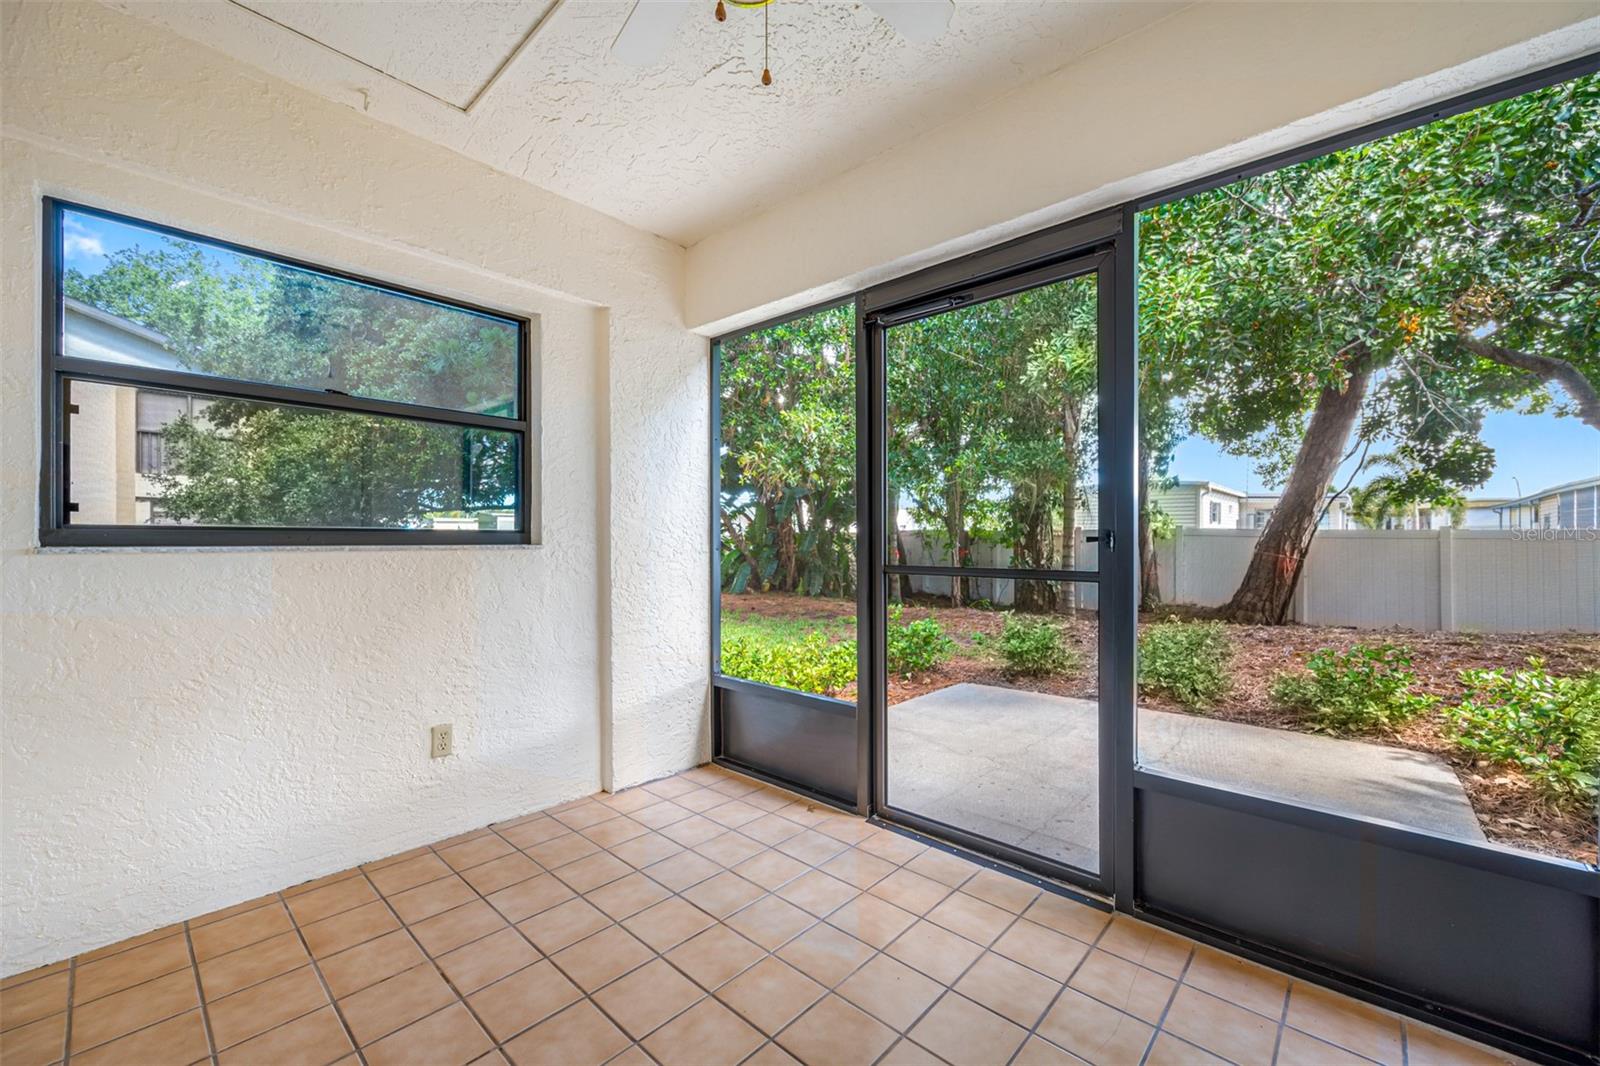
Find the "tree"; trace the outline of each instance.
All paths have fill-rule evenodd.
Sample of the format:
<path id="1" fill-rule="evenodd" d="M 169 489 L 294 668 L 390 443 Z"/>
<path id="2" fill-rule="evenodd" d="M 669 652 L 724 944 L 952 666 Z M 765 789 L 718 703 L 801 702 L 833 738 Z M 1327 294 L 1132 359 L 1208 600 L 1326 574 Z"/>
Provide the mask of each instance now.
<path id="1" fill-rule="evenodd" d="M 1234 453 L 1256 456 L 1264 476 L 1285 486 L 1224 617 L 1247 622 L 1281 622 L 1340 468 L 1360 470 L 1374 446 L 1383 445 L 1404 468 L 1389 488 L 1406 502 L 1450 503 L 1491 474 L 1495 458 L 1480 436 L 1483 416 L 1493 410 L 1554 411 L 1600 429 L 1600 297 L 1596 268 L 1600 213 L 1600 76 L 1588 76 L 1159 207 L 1141 219 L 1141 351 L 1187 379 L 1180 420 Z"/>
<path id="2" fill-rule="evenodd" d="M 519 338 L 510 323 L 163 236 L 152 245 L 120 249 L 94 274 L 71 268 L 64 277 L 66 295 L 157 331 L 184 367 L 195 372 L 484 413 L 513 411 Z M 163 491 L 160 505 L 169 519 L 232 525 L 416 526 L 438 512 L 509 506 L 516 500 L 516 443 L 510 434 L 450 425 L 235 399 L 214 399 L 200 418 L 181 418 L 165 427 L 166 468 L 156 479 Z"/>

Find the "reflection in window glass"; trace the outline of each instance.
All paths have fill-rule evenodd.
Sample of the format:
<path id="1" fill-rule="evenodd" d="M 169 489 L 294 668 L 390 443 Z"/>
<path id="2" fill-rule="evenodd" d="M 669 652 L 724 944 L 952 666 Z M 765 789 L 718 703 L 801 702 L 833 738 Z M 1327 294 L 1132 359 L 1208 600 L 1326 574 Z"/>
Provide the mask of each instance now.
<path id="1" fill-rule="evenodd" d="M 856 685 L 855 433 L 854 308 L 847 304 L 723 341 L 719 346 L 720 411 L 721 669 L 723 675 L 852 700 Z"/>
<path id="2" fill-rule="evenodd" d="M 1593 862 L 1596 854 L 1596 776 L 1600 763 L 1600 366 L 1600 212 L 1593 209 L 1600 147 L 1600 76 L 1588 76 L 1154 208 L 1139 217 L 1139 298 L 1142 612 L 1138 663 L 1141 761 L 1242 790 L 1454 837 Z"/>
<path id="3" fill-rule="evenodd" d="M 164 525 L 482 530 L 516 529 L 517 441 L 513 434 L 477 428 L 73 380 L 68 382 L 70 401 L 76 408 L 67 425 L 71 449 L 69 498 L 77 507 L 73 522 L 88 525 Z"/>
<path id="4" fill-rule="evenodd" d="M 62 213 L 61 255 L 65 351 L 66 356 L 350 394 L 375 399 L 517 418 L 516 407 L 520 328 L 516 322 L 343 279 L 67 207 Z"/>

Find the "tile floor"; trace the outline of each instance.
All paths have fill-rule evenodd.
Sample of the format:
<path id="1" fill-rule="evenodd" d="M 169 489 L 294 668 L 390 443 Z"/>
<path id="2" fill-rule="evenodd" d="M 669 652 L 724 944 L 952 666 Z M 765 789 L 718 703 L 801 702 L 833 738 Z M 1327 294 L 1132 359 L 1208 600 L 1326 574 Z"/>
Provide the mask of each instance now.
<path id="1" fill-rule="evenodd" d="M 1109 914 L 716 768 L 704 767 L 635 789 L 580 800 L 326 877 L 0 982 L 0 1056 L 7 1066 L 70 1062 L 76 1066 L 175 1063 L 561 1064 L 918 1064 L 1307 1064 L 1508 1062 L 1503 1056 L 1139 923 Z"/>

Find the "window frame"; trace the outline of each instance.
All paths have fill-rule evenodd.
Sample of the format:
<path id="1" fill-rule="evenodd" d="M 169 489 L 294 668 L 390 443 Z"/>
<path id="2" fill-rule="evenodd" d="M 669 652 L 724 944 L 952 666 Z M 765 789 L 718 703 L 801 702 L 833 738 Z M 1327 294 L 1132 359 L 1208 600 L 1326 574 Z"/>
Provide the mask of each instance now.
<path id="1" fill-rule="evenodd" d="M 534 472 L 539 462 L 539 425 L 534 413 L 532 343 L 534 318 L 433 293 L 52 196 L 41 197 L 41 440 L 38 538 L 40 547 L 194 547 L 535 545 L 539 511 Z M 65 355 L 63 264 L 60 252 L 65 211 L 94 216 L 348 282 L 512 323 L 518 330 L 516 381 L 517 417 L 511 418 L 198 373 L 110 363 Z M 309 526 L 102 525 L 70 522 L 70 430 L 66 406 L 69 380 L 233 398 L 326 411 L 363 414 L 510 433 L 518 443 L 516 530 L 451 530 Z"/>

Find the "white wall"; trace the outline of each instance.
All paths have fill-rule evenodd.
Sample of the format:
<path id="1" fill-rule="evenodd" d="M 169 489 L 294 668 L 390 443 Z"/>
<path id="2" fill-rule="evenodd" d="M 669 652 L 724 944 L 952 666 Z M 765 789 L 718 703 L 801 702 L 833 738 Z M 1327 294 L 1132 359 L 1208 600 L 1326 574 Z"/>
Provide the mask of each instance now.
<path id="1" fill-rule="evenodd" d="M 4 63 L 0 197 L 0 577 L 4 611 L 0 687 L 0 973 L 9 973 L 333 870 L 597 789 L 667 774 L 704 757 L 708 589 L 704 558 L 706 346 L 681 326 L 682 249 L 232 63 L 141 21 L 86 3 L 0 5 Z M 531 549 L 39 552 L 36 545 L 39 365 L 39 196 L 59 195 L 538 317 L 543 543 Z M 434 762 L 425 757 L 427 726 L 452 721 L 459 755 Z"/>
<path id="2" fill-rule="evenodd" d="M 985 106 L 950 121 L 763 213 L 738 221 L 693 246 L 689 256 L 685 309 L 690 325 L 714 333 L 835 296 L 933 262 L 1303 143 L 1600 48 L 1600 2 L 1280 2 L 1197 3 Z"/>

